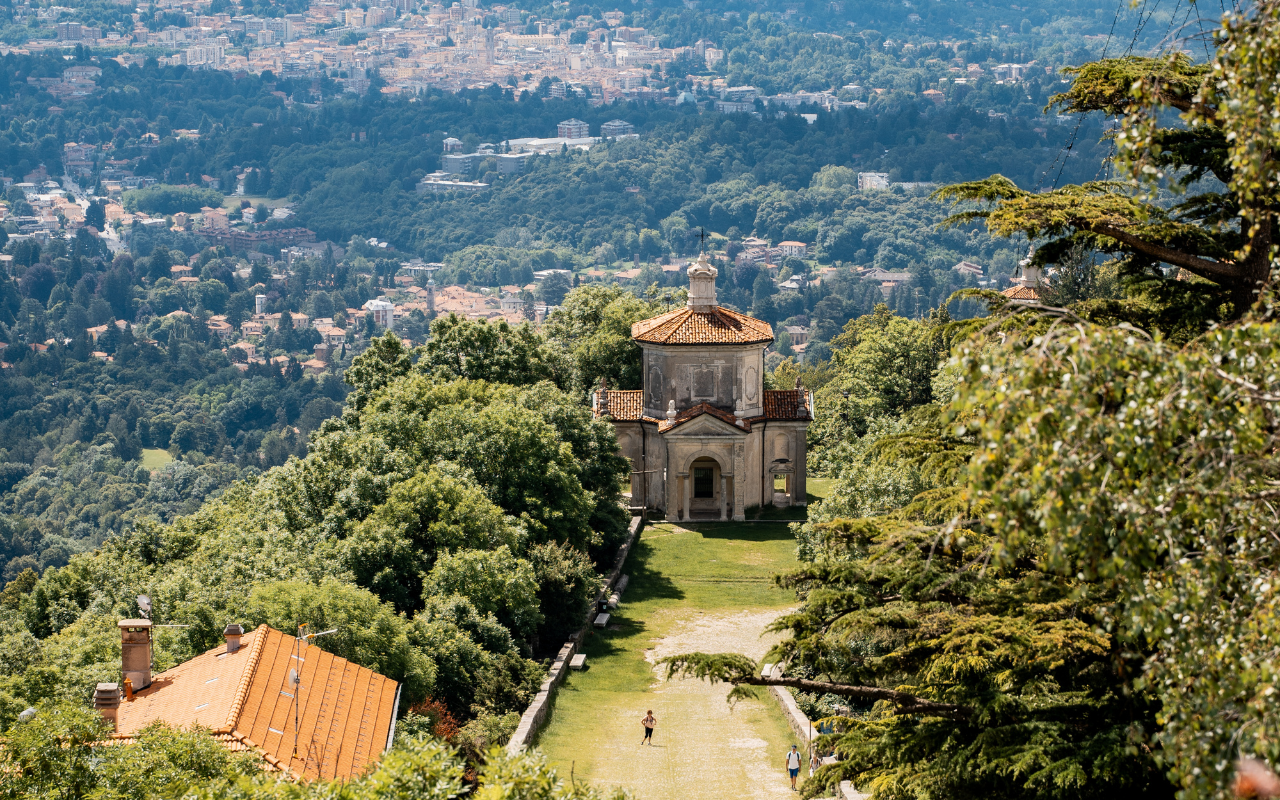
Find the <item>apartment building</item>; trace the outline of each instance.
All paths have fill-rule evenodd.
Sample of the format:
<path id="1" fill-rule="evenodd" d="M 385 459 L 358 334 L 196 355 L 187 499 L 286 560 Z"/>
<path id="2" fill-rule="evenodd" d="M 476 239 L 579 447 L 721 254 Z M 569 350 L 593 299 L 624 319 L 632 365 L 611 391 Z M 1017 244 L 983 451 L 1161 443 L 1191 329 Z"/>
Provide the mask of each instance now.
<path id="1" fill-rule="evenodd" d="M 590 136 L 589 125 L 581 120 L 572 118 L 561 122 L 557 126 L 557 136 L 561 138 L 573 139 L 586 138 Z"/>

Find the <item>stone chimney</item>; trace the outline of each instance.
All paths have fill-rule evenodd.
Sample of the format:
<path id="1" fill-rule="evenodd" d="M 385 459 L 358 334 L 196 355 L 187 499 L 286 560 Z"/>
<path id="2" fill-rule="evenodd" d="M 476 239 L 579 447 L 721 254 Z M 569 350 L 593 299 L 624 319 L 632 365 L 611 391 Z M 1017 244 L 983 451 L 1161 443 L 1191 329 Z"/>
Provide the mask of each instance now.
<path id="1" fill-rule="evenodd" d="M 94 706 L 111 726 L 113 734 L 117 729 L 118 710 L 120 703 L 120 692 L 118 683 L 98 683 L 94 695 Z"/>
<path id="2" fill-rule="evenodd" d="M 151 665 L 152 661 L 151 634 L 152 622 L 146 619 L 131 619 L 118 622 L 122 640 L 122 670 L 124 678 L 130 681 L 134 691 L 140 691 L 151 685 Z"/>
<path id="3" fill-rule="evenodd" d="M 717 304 L 715 281 L 718 273 L 717 269 L 709 263 L 704 252 L 699 258 L 688 270 L 690 285 L 687 306 L 695 312 L 708 312 L 714 309 Z"/>
<path id="4" fill-rule="evenodd" d="M 224 632 L 224 636 L 226 640 L 226 653 L 234 653 L 240 648 L 240 640 L 244 632 L 242 626 L 233 622 L 225 627 Z"/>

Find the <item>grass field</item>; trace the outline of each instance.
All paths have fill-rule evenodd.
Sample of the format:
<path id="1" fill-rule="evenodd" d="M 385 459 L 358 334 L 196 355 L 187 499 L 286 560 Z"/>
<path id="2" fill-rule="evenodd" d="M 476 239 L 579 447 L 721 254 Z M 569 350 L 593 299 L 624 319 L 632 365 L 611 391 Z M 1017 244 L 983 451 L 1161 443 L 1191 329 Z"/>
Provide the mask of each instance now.
<path id="1" fill-rule="evenodd" d="M 143 449 L 142 454 L 141 463 L 144 468 L 151 470 L 159 469 L 169 462 L 173 461 L 173 458 L 165 449 Z"/>
<path id="2" fill-rule="evenodd" d="M 593 631 L 584 646 L 589 669 L 571 674 L 557 696 L 551 720 L 537 744 L 560 771 L 601 787 L 624 786 L 639 800 L 739 797 L 773 798 L 791 794 L 779 765 L 792 738 L 773 698 L 743 702 L 730 709 L 724 699 L 728 688 L 697 681 L 662 681 L 651 663 L 663 655 L 696 650 L 741 652 L 759 658 L 774 639 L 761 639 L 761 630 L 783 610 L 796 604 L 794 594 L 775 587 L 773 576 L 796 566 L 794 539 L 784 524 L 690 523 L 683 527 L 665 523 L 647 526 L 625 565 L 631 581 L 607 631 Z M 655 747 L 639 747 L 640 719 L 651 708 L 659 719 Z"/>
<path id="3" fill-rule="evenodd" d="M 229 194 L 224 197 L 223 207 L 229 210 L 237 209 L 242 207 L 242 201 L 248 200 L 255 209 L 258 204 L 266 204 L 270 209 L 289 204 L 288 198 L 269 198 L 264 196 L 232 195 Z"/>
<path id="4" fill-rule="evenodd" d="M 809 478 L 806 482 L 806 490 L 811 502 L 815 499 L 824 499 L 828 496 L 835 481 L 829 478 Z"/>

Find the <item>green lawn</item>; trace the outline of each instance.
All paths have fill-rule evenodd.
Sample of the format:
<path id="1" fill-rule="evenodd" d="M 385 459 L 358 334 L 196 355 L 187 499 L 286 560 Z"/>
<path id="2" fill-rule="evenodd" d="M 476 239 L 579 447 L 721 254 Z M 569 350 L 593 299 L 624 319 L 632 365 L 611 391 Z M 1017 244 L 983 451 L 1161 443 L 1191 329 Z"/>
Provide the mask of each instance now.
<path id="1" fill-rule="evenodd" d="M 835 481 L 830 478 L 808 478 L 806 484 L 806 490 L 810 504 L 816 499 L 825 499 L 829 494 Z"/>
<path id="2" fill-rule="evenodd" d="M 796 605 L 794 594 L 776 587 L 772 576 L 796 567 L 795 543 L 785 524 L 705 523 L 676 526 L 667 522 L 645 528 L 623 571 L 632 576 L 621 606 L 613 615 L 609 630 L 591 632 L 584 646 L 589 669 L 571 674 L 558 693 L 552 716 L 537 744 L 560 771 L 601 786 L 625 786 L 640 800 L 747 796 L 743 783 L 755 785 L 766 797 L 787 790 L 776 764 L 792 739 L 774 698 L 740 703 L 731 710 L 724 700 L 727 688 L 696 681 L 660 682 L 645 655 L 647 650 L 728 649 L 760 656 L 767 647 L 758 635 L 765 622 L 782 609 Z M 639 749 L 639 720 L 650 707 L 659 718 L 658 747 Z"/>
<path id="3" fill-rule="evenodd" d="M 260 204 L 264 204 L 273 209 L 280 206 L 287 205 L 289 202 L 287 198 L 270 198 L 263 196 L 250 196 L 246 195 L 238 196 L 229 194 L 224 197 L 223 207 L 229 210 L 241 208 L 242 202 L 246 200 L 254 207 Z"/>
<path id="4" fill-rule="evenodd" d="M 157 449 L 143 449 L 142 454 L 141 463 L 144 468 L 151 470 L 159 469 L 169 462 L 173 461 L 173 457 L 165 450 L 156 448 Z"/>

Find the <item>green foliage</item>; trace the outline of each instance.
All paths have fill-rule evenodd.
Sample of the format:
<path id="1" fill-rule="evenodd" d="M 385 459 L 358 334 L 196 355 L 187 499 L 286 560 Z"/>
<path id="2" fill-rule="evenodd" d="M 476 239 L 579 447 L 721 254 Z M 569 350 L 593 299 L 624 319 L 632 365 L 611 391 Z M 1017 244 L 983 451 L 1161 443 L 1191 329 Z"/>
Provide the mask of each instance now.
<path id="1" fill-rule="evenodd" d="M 777 629 L 790 634 L 765 657 L 786 670 L 764 675 L 752 660 L 724 654 L 687 654 L 668 661 L 669 671 L 732 684 L 731 699 L 748 695 L 756 685 L 783 685 L 805 693 L 820 707 L 837 709 L 819 746 L 833 748 L 841 758 L 804 785 L 805 796 L 820 796 L 845 779 L 880 798 L 907 798 L 935 792 L 951 797 L 1163 797 L 1172 789 L 1150 744 L 1160 728 L 1161 701 L 1153 687 L 1135 678 L 1152 650 L 1141 635 L 1113 626 L 1111 606 L 1125 592 L 1114 584 L 1049 569 L 1047 532 L 1024 525 L 1020 539 L 1001 538 L 988 511 L 1001 503 L 1040 502 L 1030 491 L 1008 487 L 987 494 L 969 467 L 1010 450 L 1011 424 L 998 434 L 974 433 L 971 420 L 984 420 L 998 402 L 1015 409 L 1040 407 L 1027 393 L 1009 391 L 1013 367 L 998 372 L 963 364 L 951 381 L 953 396 L 970 397 L 941 406 L 927 401 L 940 376 L 936 349 L 917 371 L 901 362 L 894 368 L 919 389 L 871 391 L 871 397 L 895 398 L 861 435 L 829 448 L 826 455 L 838 479 L 829 495 L 796 530 L 804 567 L 779 581 L 796 590 L 803 606 L 778 620 Z M 850 325 L 832 359 L 848 370 L 879 350 L 894 321 L 884 310 Z M 973 339 L 973 359 L 1025 358 L 1027 366 L 1044 362 L 1042 353 Z M 955 328 L 934 321 L 900 332 L 901 341 L 928 348 L 954 334 Z M 1045 383 L 1060 384 L 1063 367 L 1044 364 Z M 1031 455 L 1013 470 L 1043 474 Z"/>
<path id="2" fill-rule="evenodd" d="M 631 339 L 631 324 L 658 314 L 663 310 L 655 303 L 644 301 L 616 286 L 583 286 L 570 293 L 559 307 L 549 315 L 544 328 L 548 340 L 566 353 L 572 372 L 571 385 L 579 391 L 588 391 L 603 378 L 612 388 L 635 389 L 643 386 L 642 351 Z"/>
<path id="3" fill-rule="evenodd" d="M 385 502 L 357 526 L 344 543 L 344 559 L 358 582 L 401 611 L 411 611 L 421 607 L 422 583 L 439 553 L 462 549 L 488 550 L 503 545 L 519 548 L 521 533 L 467 476 L 453 477 L 447 469 L 433 465 L 392 487 Z"/>
<path id="4" fill-rule="evenodd" d="M 486 800 L 601 800 L 606 796 L 588 786 L 564 783 L 536 752 L 509 756 L 499 749 L 483 747 L 477 787 L 466 780 L 466 766 L 451 745 L 426 736 L 403 739 L 366 774 L 349 782 L 295 783 L 263 771 L 256 755 L 233 755 L 203 731 L 178 731 L 159 725 L 146 728 L 130 746 L 93 746 L 106 731 L 97 711 L 64 705 L 41 705 L 34 720 L 20 725 L 7 737 L 0 758 L 6 770 L 0 782 L 0 798 L 48 797 L 63 800 L 155 800 L 179 796 L 205 800 L 296 800 L 328 798 L 335 800 L 452 800 L 468 792 Z M 508 717 L 488 717 L 473 732 L 471 742 L 482 742 L 510 727 Z M 621 793 L 609 796 L 621 800 Z"/>
<path id="5" fill-rule="evenodd" d="M 419 371 L 444 380 L 460 378 L 518 385 L 525 385 L 557 377 L 555 365 L 542 340 L 527 324 L 514 328 L 504 321 L 493 324 L 485 320 L 468 320 L 451 313 L 432 322 L 431 336 L 416 366 Z"/>
<path id="6" fill-rule="evenodd" d="M 601 591 L 602 582 L 587 554 L 568 546 L 550 542 L 531 546 L 527 555 L 533 566 L 538 587 L 538 600 L 540 612 L 543 616 L 542 637 L 548 642 L 560 642 L 581 628 L 587 613 Z"/>
<path id="7" fill-rule="evenodd" d="M 296 633 L 300 625 L 306 624 L 312 633 L 333 629 L 337 632 L 315 640 L 316 646 L 375 671 L 401 683 L 403 688 L 402 702 L 413 704 L 430 695 L 434 685 L 436 667 L 427 654 L 412 645 L 410 623 L 368 591 L 332 578 L 325 578 L 319 585 L 298 581 L 285 581 L 256 585 L 249 594 L 246 610 L 250 621 L 255 624 L 264 623 L 290 634 Z"/>
<path id="8" fill-rule="evenodd" d="M 142 730 L 128 746 L 96 747 L 92 759 L 99 762 L 93 768 L 95 784 L 89 795 L 93 800 L 147 800 L 192 790 L 217 780 L 229 780 L 261 774 L 261 761 L 254 753 L 233 754 L 203 730 L 177 730 L 162 724 L 156 724 Z"/>
<path id="9" fill-rule="evenodd" d="M 1161 699 L 1163 724 L 1158 734 L 1171 775 L 1190 797 L 1214 797 L 1229 780 L 1229 768 L 1238 751 L 1274 760 L 1274 716 L 1266 700 L 1272 680 L 1267 640 L 1276 634 L 1271 614 L 1238 614 L 1238 603 L 1261 609 L 1273 604 L 1270 574 L 1276 559 L 1270 498 L 1275 469 L 1269 443 L 1275 401 L 1274 353 L 1280 340 L 1273 320 L 1251 320 L 1207 334 L 1200 342 L 1181 349 L 1122 329 L 1057 330 L 1004 352 L 960 352 L 968 379 L 961 395 L 964 408 L 984 411 L 972 420 L 983 454 L 970 465 L 973 491 L 987 509 L 986 519 L 998 538 L 994 557 L 1007 563 L 1036 541 L 1044 570 L 1093 582 L 1114 594 L 1098 608 L 1099 624 L 1125 640 L 1149 642 L 1139 686 Z"/>
<path id="10" fill-rule="evenodd" d="M 1280 9 L 1268 2 L 1255 14 L 1229 17 L 1210 65 L 1193 63 L 1187 53 L 1175 52 L 1156 58 L 1130 56 L 1103 60 L 1071 70 L 1077 77 L 1068 91 L 1053 98 L 1053 103 L 1078 114 L 1095 111 L 1124 116 L 1116 136 L 1118 164 L 1128 180 L 1084 183 L 1031 194 L 1000 175 L 939 189 L 938 197 L 981 204 L 951 217 L 954 223 L 985 219 L 990 232 L 1003 236 L 1018 234 L 1051 240 L 1035 256 L 1037 264 L 1054 263 L 1082 244 L 1123 259 L 1122 275 L 1151 281 L 1175 278 L 1157 270 L 1162 263 L 1205 280 L 1180 293 L 1132 292 L 1193 317 L 1192 327 L 1203 330 L 1216 320 L 1241 318 L 1256 301 L 1258 289 L 1270 283 L 1278 169 L 1267 143 L 1276 136 L 1255 86 L 1276 54 L 1272 36 L 1280 22 Z M 1161 187 L 1192 194 L 1170 208 L 1153 197 Z M 1208 175 L 1228 185 L 1225 193 L 1199 182 Z M 1169 125 L 1166 110 L 1179 111 L 1182 125 Z"/>
<path id="11" fill-rule="evenodd" d="M 896 316 L 886 305 L 878 304 L 873 313 L 850 321 L 841 334 L 832 340 L 833 350 L 831 361 L 816 390 L 817 417 L 810 429 L 810 439 L 816 446 L 812 459 L 820 473 L 834 472 L 827 464 L 828 460 L 841 457 L 827 452 L 866 435 L 878 419 L 888 416 L 896 417 L 911 409 L 934 402 L 934 378 L 949 346 L 950 333 L 945 312 L 922 321 Z M 858 478 L 873 484 L 878 480 L 864 474 Z"/>
<path id="12" fill-rule="evenodd" d="M 372 338 L 367 349 L 353 360 L 351 366 L 344 372 L 343 380 L 354 388 L 348 400 L 349 408 L 358 413 L 377 392 L 395 378 L 408 374 L 411 364 L 410 357 L 400 340 L 394 333 L 389 331 L 378 337 Z"/>
<path id="13" fill-rule="evenodd" d="M 199 213 L 202 207 L 211 207 L 216 208 L 222 206 L 224 195 L 216 190 L 187 186 L 157 184 L 152 186 L 125 192 L 122 200 L 124 208 L 130 212 L 145 212 L 150 214 L 171 215 L 180 212 Z"/>
<path id="14" fill-rule="evenodd" d="M 491 614 L 514 633 L 524 636 L 532 634 L 543 619 L 538 610 L 537 585 L 532 564 L 513 555 L 507 544 L 492 550 L 474 550 L 441 554 L 424 582 L 424 592 L 427 597 L 457 595 L 468 599 L 480 614 Z"/>
<path id="15" fill-rule="evenodd" d="M 58 798 L 62 800 L 78 800 L 86 795 L 95 782 L 91 761 L 89 745 L 99 740 L 107 730 L 100 714 L 91 709 L 62 705 L 46 704 L 37 709 L 37 718 L 14 727 L 7 735 L 0 755 L 4 768 L 4 780 L 0 782 L 0 796 L 15 798 L 39 796 Z"/>

